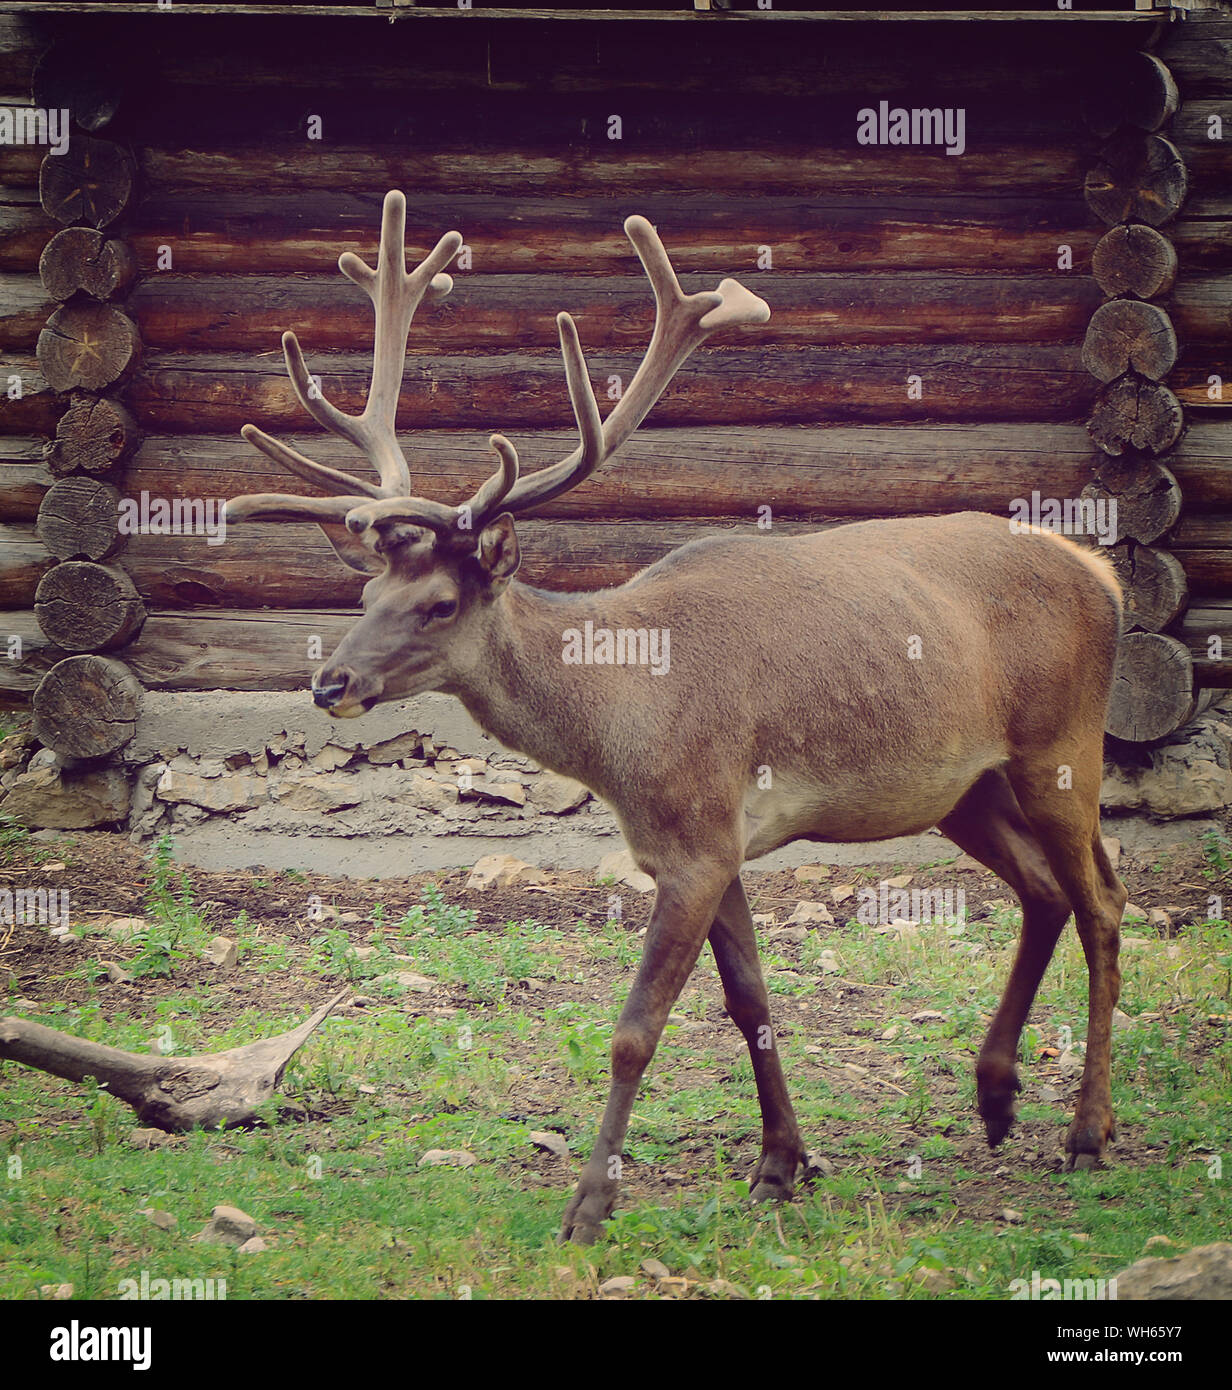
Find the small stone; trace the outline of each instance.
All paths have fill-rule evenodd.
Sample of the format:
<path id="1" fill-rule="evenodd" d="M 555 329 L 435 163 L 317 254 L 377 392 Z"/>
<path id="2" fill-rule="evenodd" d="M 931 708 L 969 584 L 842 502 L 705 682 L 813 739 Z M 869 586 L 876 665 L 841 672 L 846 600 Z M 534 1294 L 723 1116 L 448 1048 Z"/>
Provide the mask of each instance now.
<path id="1" fill-rule="evenodd" d="M 476 862 L 467 880 L 466 889 L 473 891 L 486 891 L 492 887 L 510 887 L 521 881 L 534 881 L 537 874 L 540 878 L 547 877 L 529 864 L 509 854 L 486 855 Z"/>
<path id="2" fill-rule="evenodd" d="M 44 1284 L 39 1286 L 41 1298 L 59 1301 L 71 1300 L 74 1295 L 74 1285 L 70 1282 L 60 1284 Z"/>
<path id="3" fill-rule="evenodd" d="M 1123 921 L 1131 921 L 1142 922 L 1146 920 L 1147 916 L 1146 910 L 1132 902 L 1127 902 L 1124 910 Z"/>
<path id="4" fill-rule="evenodd" d="M 1007 1207 L 999 1213 L 999 1219 L 1007 1224 L 1022 1224 L 1024 1220 L 1023 1215 L 1017 1211 Z"/>
<path id="5" fill-rule="evenodd" d="M 1045 1085 L 1039 1085 L 1037 1089 L 1038 1098 L 1045 1103 L 1056 1103 L 1062 1100 L 1061 1093 L 1056 1090 L 1052 1087 Z"/>
<path id="6" fill-rule="evenodd" d="M 886 1041 L 891 1041 L 899 1037 L 900 1029 L 898 1025 L 891 1025 L 882 1031 L 880 1035 L 880 1039 Z"/>
<path id="7" fill-rule="evenodd" d="M 573 810 L 586 802 L 590 795 L 588 788 L 578 780 L 550 771 L 544 771 L 535 780 L 530 790 L 530 801 L 535 808 L 550 814 L 561 815 Z"/>
<path id="8" fill-rule="evenodd" d="M 1121 857 L 1121 841 L 1113 837 L 1102 837 L 1102 845 L 1113 869 L 1117 870 Z"/>
<path id="9" fill-rule="evenodd" d="M 129 1132 L 128 1141 L 131 1146 L 140 1150 L 147 1150 L 161 1146 L 167 1143 L 170 1136 L 162 1130 L 151 1128 L 138 1128 Z"/>
<path id="10" fill-rule="evenodd" d="M 559 1134 L 552 1131 L 531 1131 L 528 1136 L 531 1143 L 559 1158 L 567 1158 L 570 1152 L 568 1142 Z"/>
<path id="11" fill-rule="evenodd" d="M 210 1244 L 220 1244 L 238 1247 L 255 1235 L 257 1230 L 256 1224 L 251 1216 L 239 1209 L 228 1205 L 218 1205 L 213 1209 L 210 1220 L 194 1239 Z"/>
<path id="12" fill-rule="evenodd" d="M 914 875 L 910 874 L 903 874 L 887 879 L 886 884 L 888 888 L 899 889 L 905 889 L 912 883 Z"/>
<path id="13" fill-rule="evenodd" d="M 262 1237 L 254 1235 L 238 1246 L 238 1253 L 248 1255 L 265 1252 L 268 1248 Z"/>
<path id="14" fill-rule="evenodd" d="M 415 731 L 410 731 L 370 746 L 367 750 L 367 758 L 370 763 L 377 765 L 396 764 L 406 758 L 416 757 L 432 745 Z"/>
<path id="15" fill-rule="evenodd" d="M 772 929 L 768 933 L 768 938 L 776 943 L 791 944 L 803 944 L 809 937 L 808 929 L 803 926 L 784 926 Z"/>
<path id="16" fill-rule="evenodd" d="M 813 883 L 828 880 L 832 875 L 832 869 L 823 865 L 804 865 L 796 868 L 793 875 L 796 881 L 802 883 Z"/>
<path id="17" fill-rule="evenodd" d="M 929 1293 L 936 1294 L 942 1294 L 953 1290 L 955 1286 L 954 1278 L 948 1271 L 924 1266 L 916 1266 L 911 1275 L 912 1281 Z"/>
<path id="18" fill-rule="evenodd" d="M 854 885 L 848 884 L 836 885 L 831 890 L 831 897 L 833 902 L 838 905 L 849 899 L 854 895 L 855 891 Z"/>
<path id="19" fill-rule="evenodd" d="M 596 879 L 601 880 L 611 878 L 641 894 L 653 891 L 655 887 L 654 879 L 637 868 L 629 850 L 618 850 L 602 856 L 596 871 Z"/>
<path id="20" fill-rule="evenodd" d="M 1114 1008 L 1111 1017 L 1111 1026 L 1114 1031 L 1123 1031 L 1135 1026 L 1136 1020 L 1135 1020 L 1118 1008 Z"/>
<path id="21" fill-rule="evenodd" d="M 202 953 L 202 959 L 222 970 L 229 971 L 235 968 L 238 962 L 238 950 L 235 942 L 229 938 L 220 935 L 211 940 Z"/>
<path id="22" fill-rule="evenodd" d="M 941 1021 L 945 1020 L 947 1016 L 945 1012 L 934 1010 L 921 1010 L 911 1016 L 911 1022 L 917 1024 L 921 1024 L 929 1022 Z"/>
<path id="23" fill-rule="evenodd" d="M 1150 908 L 1146 917 L 1149 925 L 1158 929 L 1164 934 L 1171 930 L 1172 921 L 1168 912 L 1160 908 Z"/>
<path id="24" fill-rule="evenodd" d="M 379 985 L 386 984 L 394 984 L 417 993 L 425 993 L 431 991 L 435 986 L 435 982 L 429 978 L 412 971 L 399 971 L 384 974 L 377 977 L 372 983 Z"/>
<path id="25" fill-rule="evenodd" d="M 834 923 L 834 916 L 823 903 L 803 900 L 798 902 L 792 914 L 787 920 L 787 925 L 813 925 L 817 924 L 830 925 Z"/>
<path id="26" fill-rule="evenodd" d="M 667 1266 L 657 1259 L 650 1258 L 642 1260 L 640 1268 L 648 1275 L 657 1281 L 670 1277 L 670 1272 Z"/>
<path id="27" fill-rule="evenodd" d="M 1057 1063 L 1059 1070 L 1064 1073 L 1073 1074 L 1079 1074 L 1083 1071 L 1085 1064 L 1085 1056 L 1074 1047 L 1070 1047 L 1063 1051 Z"/>
<path id="28" fill-rule="evenodd" d="M 1143 1249 L 1144 1253 L 1155 1250 L 1172 1249 L 1176 1249 L 1176 1243 L 1168 1237 L 1162 1234 L 1158 1234 L 1150 1237 L 1145 1243 Z"/>
<path id="29" fill-rule="evenodd" d="M 526 804 L 527 796 L 526 789 L 518 782 L 496 782 L 488 778 L 474 780 L 469 789 L 461 789 L 459 793 L 462 799 L 512 805 L 520 807 Z"/>
<path id="30" fill-rule="evenodd" d="M 316 754 L 308 759 L 308 765 L 317 771 L 328 772 L 334 771 L 347 765 L 354 756 L 354 750 L 342 748 L 328 743 Z"/>
<path id="31" fill-rule="evenodd" d="M 837 1171 L 832 1161 L 815 1151 L 810 1150 L 805 1152 L 805 1176 L 816 1176 L 833 1177 Z"/>
<path id="32" fill-rule="evenodd" d="M 822 950 L 818 958 L 818 965 L 823 974 L 838 974 L 842 970 L 836 953 L 832 950 Z"/>
<path id="33" fill-rule="evenodd" d="M 176 772 L 169 767 L 161 776 L 155 789 L 159 799 L 172 803 L 186 803 L 207 811 L 217 813 L 244 810 L 263 804 L 269 797 L 265 779 L 246 774 L 234 774 L 213 778 L 207 778 L 188 773 Z"/>
<path id="34" fill-rule="evenodd" d="M 1175 1258 L 1143 1258 L 1116 1275 L 1117 1298 L 1121 1300 L 1214 1301 L 1232 1301 L 1232 1244 L 1224 1242 L 1194 1248 Z"/>
<path id="35" fill-rule="evenodd" d="M 169 1232 L 178 1228 L 178 1219 L 164 1210 L 149 1208 L 139 1209 L 139 1214 L 145 1215 L 158 1229 Z"/>
<path id="36" fill-rule="evenodd" d="M 604 1296 L 610 1296 L 621 1295 L 632 1291 L 636 1286 L 636 1279 L 631 1276 L 614 1276 L 603 1281 L 599 1286 L 599 1293 Z"/>
<path id="37" fill-rule="evenodd" d="M 420 1159 L 417 1166 L 424 1167 L 447 1166 L 463 1168 L 473 1167 L 478 1161 L 475 1155 L 469 1151 L 462 1149 L 454 1150 L 430 1149 Z"/>
<path id="38" fill-rule="evenodd" d="M 133 977 L 114 962 L 102 962 L 105 967 L 107 980 L 114 984 L 129 984 L 133 983 Z"/>

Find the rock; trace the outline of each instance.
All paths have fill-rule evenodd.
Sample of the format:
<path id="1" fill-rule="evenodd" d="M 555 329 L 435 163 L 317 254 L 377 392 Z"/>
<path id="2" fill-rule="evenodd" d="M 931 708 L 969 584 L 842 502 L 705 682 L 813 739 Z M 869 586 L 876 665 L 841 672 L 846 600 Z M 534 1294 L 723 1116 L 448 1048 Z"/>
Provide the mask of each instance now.
<path id="1" fill-rule="evenodd" d="M 373 980 L 374 985 L 394 984 L 414 992 L 423 993 L 430 992 L 435 986 L 435 982 L 429 978 L 412 971 L 400 971 L 383 974 Z"/>
<path id="2" fill-rule="evenodd" d="M 879 1036 L 882 1041 L 892 1041 L 899 1036 L 900 1030 L 899 1025 L 891 1025 L 883 1030 Z"/>
<path id="3" fill-rule="evenodd" d="M 826 949 L 820 952 L 818 963 L 823 974 L 835 974 L 840 973 L 841 967 L 836 954 L 833 950 Z"/>
<path id="4" fill-rule="evenodd" d="M 377 953 L 377 948 L 373 946 L 351 947 L 348 953 L 356 960 L 360 962 L 365 962 L 374 957 Z"/>
<path id="5" fill-rule="evenodd" d="M 135 936 L 147 931 L 148 925 L 145 919 L 137 917 L 119 917 L 108 922 L 100 929 L 102 933 L 121 941 L 129 941 Z"/>
<path id="6" fill-rule="evenodd" d="M 1121 841 L 1114 837 L 1101 837 L 1103 847 L 1114 870 L 1118 868 L 1121 856 Z"/>
<path id="7" fill-rule="evenodd" d="M 161 1146 L 169 1141 L 170 1136 L 162 1130 L 150 1128 L 138 1128 L 129 1132 L 128 1141 L 131 1146 L 140 1150 L 147 1150 Z"/>
<path id="8" fill-rule="evenodd" d="M 560 1134 L 550 1131 L 531 1131 L 528 1136 L 531 1143 L 559 1158 L 567 1158 L 570 1152 L 568 1143 Z"/>
<path id="9" fill-rule="evenodd" d="M 1115 1276 L 1117 1299 L 1161 1301 L 1232 1300 L 1232 1244 L 1224 1242 L 1198 1247 L 1174 1258 L 1142 1258 Z"/>
<path id="10" fill-rule="evenodd" d="M 1037 1095 L 1040 1100 L 1046 1103 L 1055 1103 L 1061 1101 L 1062 1098 L 1061 1093 L 1050 1086 L 1040 1084 L 1037 1088 Z"/>
<path id="11" fill-rule="evenodd" d="M 1161 1234 L 1157 1234 L 1150 1237 L 1145 1243 L 1143 1249 L 1145 1253 L 1152 1250 L 1173 1249 L 1176 1247 L 1176 1242 Z"/>
<path id="12" fill-rule="evenodd" d="M 214 813 L 231 812 L 253 808 L 266 802 L 269 795 L 265 779 L 247 774 L 235 774 L 214 778 L 205 778 L 194 774 L 178 772 L 169 767 L 157 782 L 156 793 L 159 799 L 169 803 L 186 803 Z"/>
<path id="13" fill-rule="evenodd" d="M 1123 918 L 1124 921 L 1145 922 L 1147 915 L 1145 910 L 1138 905 L 1132 902 L 1127 902 L 1124 909 Z"/>
<path id="14" fill-rule="evenodd" d="M 911 1023 L 920 1024 L 931 1022 L 942 1021 L 947 1018 L 947 1014 L 941 1011 L 933 1010 L 921 1010 L 911 1016 Z"/>
<path id="15" fill-rule="evenodd" d="M 6 771 L 18 768 L 26 761 L 34 744 L 33 734 L 27 732 L 17 732 L 0 740 L 0 770 Z"/>
<path id="16" fill-rule="evenodd" d="M 129 984 L 133 983 L 133 977 L 114 962 L 101 962 L 105 968 L 106 977 L 111 984 Z"/>
<path id="17" fill-rule="evenodd" d="M 899 889 L 905 889 L 912 883 L 914 875 L 910 874 L 903 874 L 887 879 L 886 882 L 888 888 Z"/>
<path id="18" fill-rule="evenodd" d="M 648 1275 L 657 1281 L 670 1277 L 670 1271 L 667 1266 L 657 1259 L 649 1258 L 641 1261 L 641 1269 Z"/>
<path id="19" fill-rule="evenodd" d="M 808 929 L 803 926 L 786 926 L 773 928 L 767 933 L 768 939 L 776 943 L 789 944 L 803 944 L 809 937 Z"/>
<path id="20" fill-rule="evenodd" d="M 1085 1055 L 1072 1046 L 1063 1051 L 1057 1062 L 1058 1068 L 1061 1072 L 1069 1074 L 1081 1074 L 1085 1066 Z"/>
<path id="21" fill-rule="evenodd" d="M 509 854 L 495 854 L 481 857 L 473 867 L 466 884 L 466 889 L 482 892 L 494 887 L 510 887 L 521 881 L 530 882 L 538 881 L 547 876 L 529 864 Z"/>
<path id="22" fill-rule="evenodd" d="M 459 797 L 457 785 L 416 773 L 411 776 L 410 785 L 403 794 L 403 799 L 426 810 L 440 811 L 457 804 Z"/>
<path id="23" fill-rule="evenodd" d="M 317 771 L 330 772 L 345 766 L 353 759 L 355 750 L 342 748 L 332 744 L 326 744 L 322 749 L 308 760 L 308 766 Z"/>
<path id="24" fill-rule="evenodd" d="M 1007 1224 L 1022 1224 L 1024 1220 L 1023 1215 L 1017 1211 L 1007 1207 L 1000 1212 L 999 1219 Z"/>
<path id="25" fill-rule="evenodd" d="M 178 1228 L 178 1220 L 171 1214 L 163 1210 L 150 1208 L 139 1209 L 139 1214 L 145 1215 L 158 1229 L 165 1231 L 172 1231 Z"/>
<path id="26" fill-rule="evenodd" d="M 853 896 L 855 892 L 854 885 L 848 884 L 838 885 L 831 889 L 831 897 L 833 902 L 838 905 L 844 902 Z"/>
<path id="27" fill-rule="evenodd" d="M 289 782 L 283 778 L 276 789 L 279 807 L 312 813 L 329 813 L 360 805 L 364 800 L 364 794 L 357 777 L 344 773 L 308 775 Z"/>
<path id="28" fill-rule="evenodd" d="M 793 875 L 796 881 L 802 883 L 813 883 L 828 880 L 832 875 L 832 869 L 823 865 L 804 865 L 796 868 Z"/>
<path id="29" fill-rule="evenodd" d="M 792 914 L 787 920 L 786 925 L 831 925 L 835 922 L 833 915 L 823 903 L 812 901 L 800 900 L 797 904 Z"/>
<path id="30" fill-rule="evenodd" d="M 1165 935 L 1169 933 L 1172 925 L 1171 918 L 1168 912 L 1159 908 L 1150 908 L 1147 914 L 1147 923 Z"/>
<path id="31" fill-rule="evenodd" d="M 635 1289 L 637 1281 L 633 1276 L 613 1276 L 603 1281 L 599 1286 L 599 1292 L 601 1296 L 616 1296 L 631 1292 Z"/>
<path id="32" fill-rule="evenodd" d="M 40 1296 L 45 1299 L 60 1301 L 71 1300 L 74 1295 L 74 1285 L 70 1282 L 60 1284 L 44 1284 L 39 1286 Z"/>
<path id="33" fill-rule="evenodd" d="M 17 776 L 0 801 L 0 812 L 26 826 L 53 829 L 84 829 L 126 820 L 129 814 L 130 790 L 127 776 L 118 768 L 87 771 L 69 771 L 45 764 L 35 767 L 32 758 L 30 769 Z"/>
<path id="34" fill-rule="evenodd" d="M 535 809 L 554 815 L 564 814 L 583 804 L 590 797 L 590 792 L 581 782 L 545 769 L 535 780 L 530 790 L 530 800 Z"/>
<path id="35" fill-rule="evenodd" d="M 1114 1008 L 1111 1017 L 1111 1026 L 1113 1031 L 1123 1031 L 1135 1026 L 1136 1020 L 1135 1020 L 1118 1008 Z"/>
<path id="36" fill-rule="evenodd" d="M 220 1244 L 239 1247 L 256 1235 L 257 1228 L 254 1219 L 238 1208 L 226 1205 L 219 1205 L 214 1208 L 209 1222 L 193 1239 L 209 1244 Z"/>
<path id="37" fill-rule="evenodd" d="M 238 1248 L 238 1253 L 248 1255 L 265 1252 L 268 1247 L 262 1238 L 254 1235 L 242 1243 Z"/>
<path id="38" fill-rule="evenodd" d="M 409 731 L 373 745 L 367 749 L 367 758 L 370 763 L 377 765 L 386 765 L 400 762 L 404 759 L 419 756 L 425 747 L 425 741 L 421 735 L 413 731 Z"/>
<path id="39" fill-rule="evenodd" d="M 1163 819 L 1220 810 L 1232 802 L 1232 729 L 1221 720 L 1217 711 L 1209 711 L 1149 751 L 1148 766 L 1128 769 L 1106 762 L 1100 796 L 1101 807 L 1113 810 L 1145 810 Z"/>
<path id="40" fill-rule="evenodd" d="M 601 858 L 596 871 L 596 879 L 601 880 L 610 878 L 629 887 L 640 894 L 654 891 L 655 885 L 653 878 L 637 868 L 628 849 L 609 852 Z"/>
<path id="41" fill-rule="evenodd" d="M 220 935 L 212 939 L 202 952 L 202 959 L 222 970 L 228 971 L 234 969 L 238 962 L 238 951 L 235 942 L 229 938 Z"/>
<path id="42" fill-rule="evenodd" d="M 57 763 L 57 756 L 54 751 L 49 748 L 41 748 L 31 755 L 28 765 L 28 770 L 32 771 L 44 767 L 55 767 Z"/>
<path id="43" fill-rule="evenodd" d="M 507 781 L 499 782 L 489 778 L 474 779 L 469 789 L 460 789 L 459 794 L 462 799 L 518 806 L 525 806 L 527 798 L 526 788 L 518 782 Z"/>
<path id="44" fill-rule="evenodd" d="M 475 1165 L 478 1160 L 474 1154 L 466 1150 L 454 1150 L 432 1149 L 424 1153 L 417 1165 L 421 1167 L 448 1166 L 464 1168 L 468 1168 Z"/>

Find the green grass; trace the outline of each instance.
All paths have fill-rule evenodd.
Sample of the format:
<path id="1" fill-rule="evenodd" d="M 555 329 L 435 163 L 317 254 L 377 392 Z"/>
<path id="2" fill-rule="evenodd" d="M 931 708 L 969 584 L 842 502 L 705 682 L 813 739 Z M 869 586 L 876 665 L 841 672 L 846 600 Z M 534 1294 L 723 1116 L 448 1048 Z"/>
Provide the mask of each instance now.
<path id="1" fill-rule="evenodd" d="M 134 1115 L 96 1086 L 73 1086 L 6 1063 L 0 1093 L 0 1299 L 33 1299 L 42 1284 L 73 1283 L 76 1298 L 113 1298 L 124 1278 L 226 1278 L 228 1298 L 589 1297 L 608 1275 L 639 1275 L 642 1260 L 658 1259 L 702 1296 L 928 1298 L 920 1271 L 941 1271 L 955 1298 L 1005 1298 L 1015 1277 L 1106 1278 L 1138 1257 L 1148 1236 L 1164 1233 L 1182 1248 L 1226 1237 L 1232 1115 L 1232 927 L 1214 919 L 1124 954 L 1122 1007 L 1132 1020 L 1115 1038 L 1113 1098 L 1136 1152 L 1105 1170 L 1067 1175 L 1027 1165 L 1013 1139 L 1002 1152 L 1004 1205 L 1023 1213 L 1020 1225 L 968 1213 L 965 1197 L 991 1183 L 974 1113 L 973 1056 L 999 995 L 1017 936 L 1017 912 L 1004 908 L 955 936 L 940 927 L 897 938 L 850 921 L 814 935 L 793 955 L 766 953 L 786 1071 L 808 1143 L 836 1166 L 785 1208 L 746 1208 L 747 1178 L 760 1130 L 749 1061 L 731 1026 L 702 1035 L 673 1022 L 646 1078 L 626 1144 L 626 1193 L 600 1245 L 584 1250 L 553 1244 L 562 1208 L 597 1128 L 605 1096 L 611 1028 L 630 973 L 599 987 L 590 971 L 634 962 L 640 942 L 620 927 L 562 931 L 529 920 L 481 930 L 474 914 L 433 893 L 397 922 L 374 910 L 371 959 L 358 960 L 351 937 L 334 926 L 281 938 L 237 918 L 241 981 L 280 972 L 355 984 L 375 1000 L 368 1010 L 331 1017 L 291 1063 L 263 1130 L 192 1134 L 148 1153 L 129 1146 Z M 137 1052 L 160 1037 L 178 1054 L 235 1046 L 295 1025 L 300 1010 L 245 1007 L 242 995 L 184 985 L 141 1010 L 108 1021 L 97 1003 L 44 1005 L 39 1022 Z M 1071 1101 L 1046 1104 L 1036 1095 L 1042 1049 L 1085 1036 L 1086 972 L 1071 929 L 1047 976 L 1022 1045 L 1023 1119 L 1047 1125 L 1059 1149 Z M 207 934 L 189 884 L 157 846 L 148 915 L 152 926 L 137 950 L 175 982 L 183 952 Z M 219 1202 L 249 1211 L 271 1248 L 254 1257 L 189 1242 Z M 379 975 L 410 967 L 464 993 L 466 1005 L 408 1013 L 410 995 L 373 989 Z M 863 988 L 837 1028 L 817 1031 L 822 949 L 836 952 L 843 980 Z M 718 1019 L 719 990 L 707 956 L 674 1010 L 678 1020 Z M 418 1166 L 428 1149 L 469 1149 L 479 1161 L 470 1169 Z M 548 1161 L 527 1137 L 545 1127 L 565 1132 L 572 1156 Z M 858 1085 L 842 1068 L 854 1058 L 894 1084 Z M 561 983 L 548 1004 L 516 986 L 525 978 Z M 639 1184 L 649 1174 L 678 1174 L 670 1188 L 639 1198 Z M 163 1233 L 140 1212 L 151 1205 L 177 1217 L 179 1230 Z M 297 1123 L 277 1116 L 287 1099 L 316 1117 Z M 923 1009 L 944 1017 L 912 1023 Z"/>

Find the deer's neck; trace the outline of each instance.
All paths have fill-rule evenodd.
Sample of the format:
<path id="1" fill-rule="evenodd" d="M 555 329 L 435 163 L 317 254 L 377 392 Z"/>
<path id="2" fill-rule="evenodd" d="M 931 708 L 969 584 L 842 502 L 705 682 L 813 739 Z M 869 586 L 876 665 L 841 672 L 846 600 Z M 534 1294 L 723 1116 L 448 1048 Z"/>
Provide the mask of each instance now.
<path id="1" fill-rule="evenodd" d="M 564 663 L 564 633 L 599 617 L 602 593 L 555 594 L 514 583 L 495 601 L 486 641 L 476 650 L 467 668 L 457 674 L 451 692 L 457 695 L 478 723 L 500 742 L 557 771 L 591 783 L 596 776 L 602 749 L 600 711 L 588 702 L 574 669 Z"/>

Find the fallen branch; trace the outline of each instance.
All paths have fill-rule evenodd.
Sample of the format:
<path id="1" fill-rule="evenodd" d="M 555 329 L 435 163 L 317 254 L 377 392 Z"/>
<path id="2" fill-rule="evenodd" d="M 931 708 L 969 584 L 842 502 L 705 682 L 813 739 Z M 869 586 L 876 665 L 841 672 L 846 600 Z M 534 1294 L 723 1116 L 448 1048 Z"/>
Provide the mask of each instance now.
<path id="1" fill-rule="evenodd" d="M 347 993 L 345 989 L 321 1006 L 301 1026 L 272 1038 L 225 1051 L 180 1058 L 135 1054 L 72 1036 L 37 1023 L 13 1017 L 0 1018 L 0 1060 L 12 1060 L 77 1083 L 91 1075 L 113 1095 L 133 1108 L 143 1123 L 174 1133 L 197 1128 L 237 1127 L 252 1123 L 279 1083 L 289 1060 Z"/>

